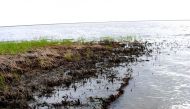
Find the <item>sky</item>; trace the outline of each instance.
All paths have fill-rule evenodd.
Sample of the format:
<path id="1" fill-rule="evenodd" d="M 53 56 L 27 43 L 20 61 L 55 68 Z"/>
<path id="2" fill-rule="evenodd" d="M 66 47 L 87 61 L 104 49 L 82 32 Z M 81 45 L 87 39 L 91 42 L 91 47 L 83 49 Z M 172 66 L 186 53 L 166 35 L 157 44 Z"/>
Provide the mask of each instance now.
<path id="1" fill-rule="evenodd" d="M 190 5 L 189 7 L 190 1 L 188 0 L 0 0 L 0 26 L 28 25 L 37 24 L 67 23 L 88 22 L 123 21 L 127 21 L 148 20 L 190 20 L 190 15 L 189 13 L 190 9 Z"/>

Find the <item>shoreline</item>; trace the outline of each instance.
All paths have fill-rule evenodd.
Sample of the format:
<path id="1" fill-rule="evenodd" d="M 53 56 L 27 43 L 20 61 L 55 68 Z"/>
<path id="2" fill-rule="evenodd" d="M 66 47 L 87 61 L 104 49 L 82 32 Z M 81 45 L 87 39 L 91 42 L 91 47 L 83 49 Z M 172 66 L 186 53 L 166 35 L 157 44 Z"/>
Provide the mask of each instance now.
<path id="1" fill-rule="evenodd" d="M 125 62 L 129 63 L 133 61 L 138 57 L 146 53 L 147 51 L 146 44 L 136 41 L 123 43 L 111 41 L 101 41 L 97 43 L 88 43 L 88 42 L 80 44 L 76 43 L 68 46 L 64 45 L 57 45 L 45 46 L 33 49 L 26 52 L 12 55 L 0 55 L 0 92 L 1 94 L 0 99 L 0 103 L 3 108 L 30 108 L 28 102 L 31 101 L 35 101 L 34 94 L 38 96 L 46 96 L 50 94 L 54 91 L 54 87 L 62 85 L 68 86 L 75 81 L 78 81 L 82 79 L 91 77 L 99 75 L 101 73 L 96 67 L 96 63 L 102 62 L 106 62 L 106 69 L 120 63 Z M 124 83 L 118 90 L 118 94 L 114 95 L 110 95 L 110 97 L 105 99 L 101 108 L 105 108 L 113 101 L 120 96 L 123 92 L 122 88 L 126 86 L 128 82 L 131 77 L 127 77 L 123 79 Z M 66 106 L 71 105 L 69 102 L 64 102 L 60 103 L 54 104 L 54 106 Z M 80 105 L 82 104 L 76 101 L 73 105 Z M 61 71 L 54 72 L 54 70 L 61 70 Z M 127 43 L 128 47 L 124 47 Z M 132 57 L 134 54 L 136 58 Z M 127 58 L 124 56 L 128 56 Z M 67 72 L 67 74 L 64 73 Z"/>

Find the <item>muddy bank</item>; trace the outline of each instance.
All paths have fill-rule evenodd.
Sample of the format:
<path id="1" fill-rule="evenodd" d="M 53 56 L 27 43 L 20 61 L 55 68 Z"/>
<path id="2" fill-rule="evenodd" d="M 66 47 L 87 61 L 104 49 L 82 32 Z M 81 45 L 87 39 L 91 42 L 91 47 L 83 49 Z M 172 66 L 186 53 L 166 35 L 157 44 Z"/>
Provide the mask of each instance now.
<path id="1" fill-rule="evenodd" d="M 4 55 L 0 56 L 0 108 L 36 108 L 41 105 L 50 105 L 45 103 L 36 103 L 36 105 L 30 106 L 28 102 L 35 102 L 36 100 L 34 96 L 42 97 L 45 96 L 47 97 L 51 95 L 55 89 L 55 85 L 56 86 L 70 87 L 71 84 L 75 82 L 86 78 L 95 77 L 99 75 L 99 74 L 103 74 L 105 70 L 111 68 L 120 64 L 124 62 L 132 62 L 136 60 L 140 56 L 151 52 L 146 49 L 147 43 L 135 42 L 127 42 L 123 43 L 113 42 L 105 42 L 78 44 L 74 44 L 71 46 L 50 46 L 31 50 L 26 53 L 15 55 Z M 125 83 L 119 87 L 117 93 L 109 96 L 109 97 L 104 99 L 100 98 L 102 102 L 100 106 L 102 108 L 106 108 L 107 105 L 121 95 L 123 92 L 122 88 L 127 84 L 130 77 L 127 75 L 122 81 Z M 80 99 L 75 100 L 67 101 L 63 99 L 61 102 L 56 103 L 52 103 L 51 106 L 55 107 L 66 106 L 82 106 Z M 115 78 L 111 74 L 110 78 Z"/>

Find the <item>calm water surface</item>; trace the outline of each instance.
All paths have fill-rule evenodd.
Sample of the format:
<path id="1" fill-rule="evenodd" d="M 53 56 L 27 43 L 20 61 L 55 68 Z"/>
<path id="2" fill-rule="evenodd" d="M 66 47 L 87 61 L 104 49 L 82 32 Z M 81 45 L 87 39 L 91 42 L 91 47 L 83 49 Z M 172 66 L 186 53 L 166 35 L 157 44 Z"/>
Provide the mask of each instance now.
<path id="1" fill-rule="evenodd" d="M 26 40 L 37 39 L 41 37 L 54 38 L 73 38 L 84 37 L 88 38 L 95 39 L 99 37 L 108 35 L 117 36 L 133 35 L 137 36 L 141 40 L 147 40 L 153 43 L 153 51 L 152 56 L 148 57 L 141 57 L 143 58 L 147 58 L 151 61 L 140 62 L 131 64 L 133 71 L 133 78 L 125 89 L 125 93 L 108 108 L 113 109 L 190 109 L 190 41 L 190 21 L 146 21 L 142 22 L 120 22 L 98 23 L 71 24 L 45 25 L 30 26 L 10 27 L 0 27 L 0 41 L 11 40 Z"/>

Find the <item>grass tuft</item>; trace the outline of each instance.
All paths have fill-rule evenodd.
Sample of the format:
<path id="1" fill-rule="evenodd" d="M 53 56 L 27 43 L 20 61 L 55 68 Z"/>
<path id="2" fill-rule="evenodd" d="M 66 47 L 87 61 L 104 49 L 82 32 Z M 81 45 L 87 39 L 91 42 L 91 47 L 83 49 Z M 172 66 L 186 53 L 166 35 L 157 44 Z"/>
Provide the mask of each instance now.
<path id="1" fill-rule="evenodd" d="M 1 73 L 0 76 L 0 90 L 4 89 L 5 85 L 5 79 L 3 75 Z"/>
<path id="2" fill-rule="evenodd" d="M 83 37 L 79 37 L 76 42 L 79 44 L 85 44 L 85 42 L 87 42 L 85 38 Z"/>
<path id="3" fill-rule="evenodd" d="M 16 54 L 28 51 L 29 50 L 34 48 L 47 46 L 56 45 L 66 45 L 68 46 L 73 44 L 73 43 L 72 39 L 57 40 L 53 40 L 51 41 L 46 39 L 42 39 L 40 40 L 24 41 L 18 41 L 20 42 L 12 41 L 0 42 L 0 54 Z"/>
<path id="4" fill-rule="evenodd" d="M 85 53 L 88 60 L 91 56 L 93 56 L 93 51 L 89 48 L 88 48 Z"/>
<path id="5" fill-rule="evenodd" d="M 66 50 L 68 51 L 64 54 L 64 58 L 68 61 L 72 61 L 73 59 L 73 52 L 72 54 L 71 50 Z"/>

